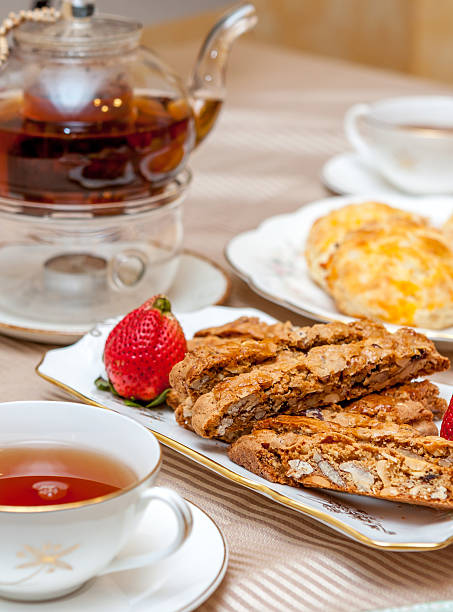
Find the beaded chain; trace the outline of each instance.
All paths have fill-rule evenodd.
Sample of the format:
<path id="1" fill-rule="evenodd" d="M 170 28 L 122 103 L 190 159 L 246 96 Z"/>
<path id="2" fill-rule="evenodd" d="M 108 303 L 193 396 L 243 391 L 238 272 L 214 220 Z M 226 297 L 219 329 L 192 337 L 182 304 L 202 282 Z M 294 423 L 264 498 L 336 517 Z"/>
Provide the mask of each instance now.
<path id="1" fill-rule="evenodd" d="M 61 15 L 59 11 L 52 7 L 45 7 L 32 10 L 22 10 L 18 13 L 11 12 L 3 22 L 0 27 L 0 66 L 2 66 L 8 57 L 9 53 L 9 47 L 7 37 L 11 30 L 12 30 L 24 22 L 30 21 L 37 22 L 46 22 L 50 23 L 55 22 L 59 19 Z"/>

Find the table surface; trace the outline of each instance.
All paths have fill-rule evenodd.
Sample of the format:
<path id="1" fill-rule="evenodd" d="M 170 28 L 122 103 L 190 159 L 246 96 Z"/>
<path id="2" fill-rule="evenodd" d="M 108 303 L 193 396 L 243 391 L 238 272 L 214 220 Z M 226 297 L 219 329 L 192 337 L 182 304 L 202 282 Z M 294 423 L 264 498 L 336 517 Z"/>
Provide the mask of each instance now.
<path id="1" fill-rule="evenodd" d="M 342 117 L 352 103 L 371 101 L 388 96 L 448 92 L 446 86 L 397 74 L 301 54 L 290 50 L 241 41 L 234 49 L 229 67 L 228 98 L 215 131 L 192 157 L 191 164 L 195 176 L 185 213 L 185 246 L 208 256 L 224 266 L 223 248 L 229 239 L 240 232 L 254 227 L 265 218 L 278 213 L 291 212 L 306 203 L 327 195 L 319 179 L 322 166 L 329 157 L 348 148 L 342 129 Z M 229 482 L 165 448 L 160 484 L 170 486 L 208 512 L 225 533 L 230 549 L 230 564 L 225 580 L 216 592 L 200 609 L 204 612 L 265 610 L 370 610 L 425 601 L 453 599 L 451 568 L 453 564 L 453 547 L 428 553 L 390 553 L 369 549 L 297 513 L 244 488 Z M 29 399 L 70 399 L 65 394 L 36 376 L 33 370 L 47 347 L 0 337 L 0 356 L 2 401 Z M 227 305 L 256 307 L 284 320 L 291 318 L 296 324 L 307 324 L 308 320 L 276 306 L 257 296 L 241 280 L 233 278 L 232 292 Z M 185 73 L 196 54 L 196 46 L 169 47 L 160 54 Z M 453 383 L 453 371 L 440 375 L 439 380 Z"/>

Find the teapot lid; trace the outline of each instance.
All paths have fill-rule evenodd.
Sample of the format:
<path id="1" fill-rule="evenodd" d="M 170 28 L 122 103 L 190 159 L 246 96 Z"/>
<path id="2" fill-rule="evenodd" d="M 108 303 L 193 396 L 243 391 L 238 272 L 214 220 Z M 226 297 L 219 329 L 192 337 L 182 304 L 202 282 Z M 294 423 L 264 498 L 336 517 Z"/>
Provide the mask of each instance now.
<path id="1" fill-rule="evenodd" d="M 63 56 L 73 56 L 100 55 L 110 51 L 123 52 L 125 48 L 135 47 L 138 43 L 142 28 L 141 23 L 113 15 L 95 15 L 95 5 L 93 1 L 84 0 L 63 1 L 62 18 L 54 23 L 48 23 L 31 21 L 23 24 L 15 30 L 14 38 L 16 43 L 23 49 L 36 52 L 47 51 Z"/>

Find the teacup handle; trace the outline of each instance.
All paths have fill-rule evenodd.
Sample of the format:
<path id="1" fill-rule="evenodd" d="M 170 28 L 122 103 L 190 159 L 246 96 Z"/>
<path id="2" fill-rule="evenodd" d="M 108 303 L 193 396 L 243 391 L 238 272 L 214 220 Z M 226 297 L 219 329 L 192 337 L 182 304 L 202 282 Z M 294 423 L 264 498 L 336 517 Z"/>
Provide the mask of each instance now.
<path id="1" fill-rule="evenodd" d="M 181 496 L 169 488 L 163 487 L 154 487 L 143 491 L 139 504 L 147 505 L 154 500 L 160 500 L 169 506 L 174 513 L 177 520 L 177 534 L 171 543 L 166 547 L 162 549 L 148 553 L 126 557 L 122 559 L 114 560 L 97 575 L 103 575 L 115 572 L 134 569 L 150 565 L 169 556 L 179 549 L 191 533 L 193 520 L 192 513 L 188 505 Z"/>
<path id="2" fill-rule="evenodd" d="M 344 120 L 344 127 L 346 135 L 349 141 L 360 154 L 367 158 L 371 157 L 370 149 L 360 133 L 358 125 L 358 120 L 363 117 L 369 114 L 370 107 L 366 104 L 357 104 L 353 106 L 346 112 Z"/>

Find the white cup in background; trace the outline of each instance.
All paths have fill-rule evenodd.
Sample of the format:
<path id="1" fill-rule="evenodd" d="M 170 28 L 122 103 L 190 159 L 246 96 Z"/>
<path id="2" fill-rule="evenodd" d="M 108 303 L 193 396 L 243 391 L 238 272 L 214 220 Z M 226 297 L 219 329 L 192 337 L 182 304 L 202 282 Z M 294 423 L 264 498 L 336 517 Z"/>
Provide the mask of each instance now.
<path id="1" fill-rule="evenodd" d="M 440 194 L 453 192 L 453 96 L 415 96 L 381 100 L 372 104 L 357 104 L 350 108 L 345 115 L 344 125 L 346 134 L 351 143 L 366 162 L 377 170 L 392 184 L 403 191 L 414 194 Z"/>

